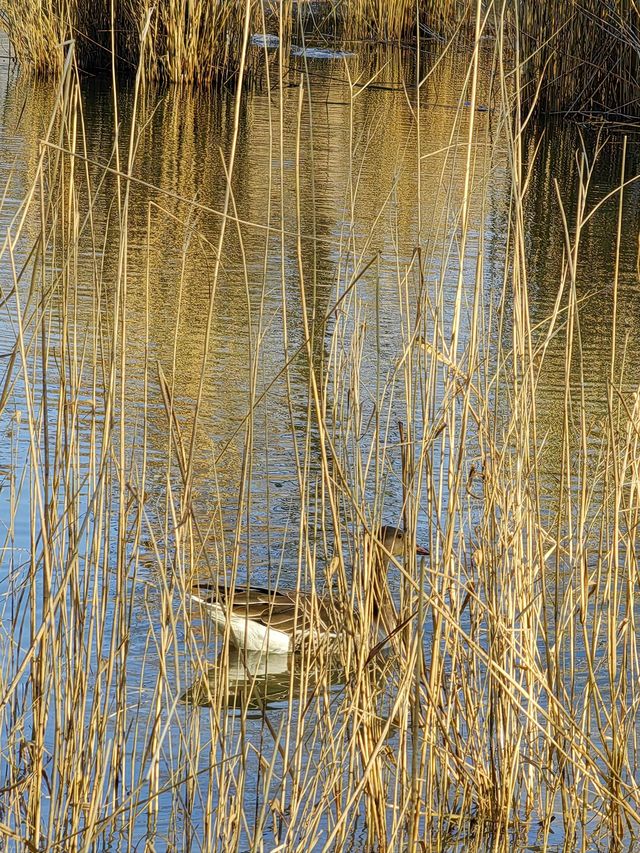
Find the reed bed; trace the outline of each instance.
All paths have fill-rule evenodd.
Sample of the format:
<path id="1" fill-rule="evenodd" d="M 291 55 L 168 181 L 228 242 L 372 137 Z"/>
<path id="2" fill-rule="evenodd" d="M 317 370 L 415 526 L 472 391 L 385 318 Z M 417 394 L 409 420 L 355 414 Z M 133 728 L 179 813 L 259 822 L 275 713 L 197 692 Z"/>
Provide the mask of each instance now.
<path id="1" fill-rule="evenodd" d="M 70 15 L 69 10 L 52 2 L 39 3 L 19 0 L 15 3 L 3 3 L 0 7 L 0 20 L 8 34 L 15 53 L 22 65 L 37 76 L 59 76 L 64 62 L 64 43 L 68 36 L 66 21 Z"/>
<path id="2" fill-rule="evenodd" d="M 39 76 L 57 76 L 61 73 L 67 42 L 73 40 L 76 45 L 76 61 L 83 70 L 93 73 L 108 72 L 115 67 L 121 75 L 134 76 L 141 60 L 140 44 L 145 30 L 145 81 L 159 80 L 189 85 L 233 84 L 241 66 L 246 79 L 249 69 L 251 55 L 247 58 L 247 34 L 250 21 L 256 28 L 264 15 L 262 6 L 254 1 L 183 4 L 170 0 L 156 4 L 135 0 L 115 4 L 101 1 L 88 3 L 29 0 L 9 0 L 0 4 L 0 16 L 21 66 Z M 290 1 L 275 6 L 271 18 L 277 27 L 281 11 L 285 28 L 291 10 Z"/>
<path id="3" fill-rule="evenodd" d="M 636 624 L 639 397 L 622 381 L 630 345 L 617 331 L 626 161 L 617 187 L 609 314 L 611 354 L 605 415 L 595 429 L 584 400 L 580 279 L 584 236 L 595 213 L 588 194 L 597 150 L 578 150 L 575 203 L 557 196 L 561 273 L 552 309 L 536 319 L 530 300 L 527 213 L 536 142 L 529 148 L 503 53 L 491 127 L 478 119 L 483 16 L 477 12 L 476 43 L 437 188 L 445 188 L 446 208 L 425 207 L 418 164 L 431 155 L 415 135 L 409 162 L 414 252 L 394 259 L 399 351 L 389 359 L 382 344 L 380 302 L 388 298 L 371 234 L 355 229 L 359 175 L 369 157 L 382 156 L 347 129 L 352 167 L 343 232 L 326 238 L 316 210 L 303 207 L 301 134 L 307 102 L 306 81 L 295 94 L 293 158 L 275 141 L 284 134 L 286 80 L 273 81 L 273 147 L 264 221 L 247 222 L 240 215 L 238 143 L 244 99 L 237 93 L 221 172 L 226 188 L 221 209 L 156 188 L 140 223 L 133 202 L 144 181 L 135 168 L 155 107 L 144 106 L 145 57 L 140 63 L 126 133 L 116 121 L 112 160 L 98 164 L 89 148 L 73 51 L 67 53 L 55 105 L 28 191 L 2 242 L 2 307 L 15 336 L 3 353 L 0 405 L 10 447 L 5 483 L 0 690 L 0 832 L 15 849 L 332 850 L 506 849 L 557 842 L 622 850 L 638 832 L 638 635 Z M 257 523 L 256 459 L 285 441 L 291 450 L 296 553 L 289 582 L 330 596 L 340 641 L 305 647 L 278 677 L 280 704 L 270 705 L 261 663 L 240 680 L 226 631 L 217 637 L 188 598 L 194 579 L 262 580 L 255 539 L 276 534 Z M 226 441 L 212 448 L 205 430 L 216 354 L 210 346 L 224 299 L 246 299 L 245 410 L 230 421 Z M 397 617 L 381 643 L 371 601 L 375 563 L 368 536 L 391 510 L 431 550 L 428 561 L 409 553 L 391 569 L 390 586 Z M 508 169 L 502 268 L 491 274 L 483 229 L 492 203 L 482 176 L 493 166 Z M 549 409 L 540 375 L 559 350 L 564 368 L 551 431 L 540 428 Z M 170 290 L 163 313 L 153 314 L 152 257 L 166 251 Z M 335 267 L 335 286 L 323 306 L 314 278 L 326 251 Z M 207 286 L 194 293 L 189 274 L 195 251 L 206 258 Z M 232 244 L 244 289 L 240 296 L 224 292 Z M 257 233 L 265 240 L 262 272 L 250 264 L 249 241 Z M 272 317 L 261 307 L 274 286 L 282 292 L 282 310 Z M 275 333 L 282 351 L 277 370 L 267 359 L 266 339 Z M 198 327 L 185 327 L 183 311 L 201 295 Z M 369 360 L 376 361 L 375 388 L 362 383 Z M 279 399 L 285 416 L 273 425 L 268 411 Z M 267 581 L 285 585 L 277 558 Z M 307 391 L 302 401 L 292 390 L 302 374 Z M 398 247 L 405 223 L 390 219 Z M 225 490 L 231 482 L 236 499 L 231 517 Z M 377 312 L 367 314 L 365 292 L 373 293 Z M 217 224 L 213 240 L 203 227 L 208 216 Z M 361 97 L 354 85 L 349 108 L 354 114 Z M 157 339 L 152 325 L 173 318 Z M 375 222 L 391 209 L 382 196 Z M 412 108 L 420 112 L 424 80 Z"/>
<path id="4" fill-rule="evenodd" d="M 418 49 L 432 41 L 443 42 L 475 16 L 474 4 L 457 0 L 384 0 L 343 0 L 339 3 L 255 2 L 178 3 L 171 0 L 156 4 L 135 0 L 117 4 L 27 0 L 0 3 L 0 15 L 21 65 L 40 76 L 60 75 L 67 41 L 75 40 L 78 65 L 89 72 L 108 71 L 113 67 L 132 76 L 139 65 L 141 37 L 145 29 L 144 80 L 204 86 L 235 85 L 241 68 L 244 84 L 260 80 L 266 53 L 250 42 L 250 35 L 265 33 L 277 38 L 282 50 L 267 60 L 274 65 L 287 66 L 292 43 L 333 43 L 369 41 L 410 44 Z M 521 58 L 522 101 L 546 113 L 567 113 L 600 120 L 624 120 L 638 115 L 638 12 L 634 2 L 603 3 L 598 0 L 552 0 L 542 3 L 521 0 L 500 5 L 486 4 L 490 14 L 510 16 L 511 41 Z"/>
<path id="5" fill-rule="evenodd" d="M 546 113 L 568 113 L 597 120 L 621 120 L 637 117 L 640 107 L 638 96 L 639 67 L 638 62 L 638 8 L 634 2 L 601 3 L 596 0 L 573 0 L 569 3 L 560 2 L 538 3 L 525 1 L 515 6 L 517 35 L 523 63 L 524 97 Z"/>
<path id="6" fill-rule="evenodd" d="M 140 45 L 145 27 L 144 80 L 208 87 L 236 85 L 241 67 L 244 83 L 252 83 L 264 59 L 263 52 L 248 40 L 253 33 L 266 33 L 278 37 L 283 57 L 273 62 L 287 62 L 292 41 L 352 39 L 396 42 L 401 39 L 413 40 L 422 29 L 430 38 L 450 32 L 466 13 L 466 4 L 449 0 L 431 0 L 417 4 L 408 0 L 385 2 L 366 0 L 343 0 L 339 3 L 295 4 L 290 0 L 262 3 L 256 0 L 185 3 L 171 0 L 154 4 L 141 0 L 112 4 L 102 1 L 89 3 L 48 0 L 4 0 L 0 5 L 0 16 L 21 66 L 37 75 L 57 77 L 61 72 L 67 41 L 75 40 L 77 65 L 89 73 L 108 72 L 113 66 L 123 75 L 133 76 L 140 63 Z"/>
<path id="7" fill-rule="evenodd" d="M 417 38 L 443 38 L 455 28 L 465 18 L 468 8 L 471 4 L 449 0 L 432 0 L 426 3 L 413 3 L 406 0 L 392 0 L 392 2 L 380 2 L 380 0 L 347 0 L 342 6 L 342 16 L 345 34 L 356 39 L 367 38 L 379 41 L 393 41 L 404 40 L 413 44 Z"/>

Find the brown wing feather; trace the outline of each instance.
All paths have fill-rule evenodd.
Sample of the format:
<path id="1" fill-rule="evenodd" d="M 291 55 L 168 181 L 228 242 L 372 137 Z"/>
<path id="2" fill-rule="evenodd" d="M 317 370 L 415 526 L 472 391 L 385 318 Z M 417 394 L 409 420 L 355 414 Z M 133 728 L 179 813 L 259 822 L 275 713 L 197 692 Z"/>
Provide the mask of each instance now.
<path id="1" fill-rule="evenodd" d="M 204 601 L 219 603 L 222 607 L 232 605 L 233 613 L 290 634 L 294 634 L 297 624 L 311 621 L 312 613 L 312 600 L 309 595 L 292 590 L 274 590 L 262 587 L 252 587 L 240 586 L 232 590 L 227 587 L 206 582 L 198 582 L 196 586 Z M 320 618 L 321 625 L 327 627 L 330 623 L 327 606 L 321 599 L 316 599 L 317 606 L 316 611 Z"/>

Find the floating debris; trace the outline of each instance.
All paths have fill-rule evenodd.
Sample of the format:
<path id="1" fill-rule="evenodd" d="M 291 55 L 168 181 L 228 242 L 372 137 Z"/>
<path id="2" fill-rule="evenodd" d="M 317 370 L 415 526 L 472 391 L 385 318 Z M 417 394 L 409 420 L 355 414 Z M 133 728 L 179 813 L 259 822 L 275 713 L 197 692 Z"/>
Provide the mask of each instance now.
<path id="1" fill-rule="evenodd" d="M 342 50 L 336 50 L 327 48 L 311 47 L 312 46 L 303 47 L 292 45 L 291 50 L 291 56 L 302 57 L 309 59 L 326 60 L 333 60 L 342 59 L 354 56 L 353 52 Z"/>
<path id="2" fill-rule="evenodd" d="M 292 44 L 290 50 L 291 56 L 317 60 L 337 60 L 349 57 L 354 56 L 353 52 L 343 50 L 310 46 L 301 46 Z M 257 33 L 252 35 L 250 40 L 252 45 L 270 50 L 274 50 L 280 48 L 280 40 L 278 36 L 274 34 L 262 33 Z"/>
<path id="3" fill-rule="evenodd" d="M 477 104 L 475 108 L 477 112 L 489 112 L 489 108 L 487 105 L 483 104 Z M 464 107 L 469 108 L 471 107 L 471 102 L 467 101 L 465 102 L 464 103 Z"/>
<path id="4" fill-rule="evenodd" d="M 280 40 L 278 36 L 273 34 L 257 33 L 251 36 L 251 44 L 255 46 L 262 47 L 268 49 L 277 49 L 280 45 Z"/>

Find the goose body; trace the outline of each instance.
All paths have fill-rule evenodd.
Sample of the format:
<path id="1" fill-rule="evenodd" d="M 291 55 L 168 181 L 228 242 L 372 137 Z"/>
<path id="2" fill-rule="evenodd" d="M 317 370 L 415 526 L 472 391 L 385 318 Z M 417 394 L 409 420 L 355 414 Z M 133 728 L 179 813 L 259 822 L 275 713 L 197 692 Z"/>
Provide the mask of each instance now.
<path id="1" fill-rule="evenodd" d="M 271 654 L 287 654 L 308 639 L 335 637 L 337 632 L 331 618 L 332 610 L 328 601 L 318 596 L 296 590 L 275 590 L 262 587 L 238 586 L 231 590 L 223 585 L 199 581 L 190 597 L 205 609 L 214 622 L 223 630 L 229 625 L 231 643 L 238 649 L 254 652 L 265 652 Z M 378 539 L 381 544 L 380 561 L 385 568 L 389 557 L 402 555 L 405 550 L 406 531 L 396 527 L 384 526 L 379 530 Z M 416 552 L 423 555 L 429 552 L 418 546 Z"/>
<path id="2" fill-rule="evenodd" d="M 276 590 L 259 587 L 236 586 L 232 591 L 222 585 L 199 582 L 198 591 L 190 596 L 204 607 L 214 622 L 223 629 L 229 624 L 231 641 L 236 648 L 254 652 L 267 652 L 271 654 L 286 654 L 311 637 L 332 635 L 327 605 L 321 598 L 293 590 Z"/>

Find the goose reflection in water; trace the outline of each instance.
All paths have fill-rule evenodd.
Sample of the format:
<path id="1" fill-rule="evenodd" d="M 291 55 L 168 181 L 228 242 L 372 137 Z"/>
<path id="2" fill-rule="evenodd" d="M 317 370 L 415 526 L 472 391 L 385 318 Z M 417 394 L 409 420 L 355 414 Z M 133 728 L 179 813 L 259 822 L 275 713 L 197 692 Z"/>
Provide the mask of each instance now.
<path id="1" fill-rule="evenodd" d="M 297 698 L 313 689 L 320 679 L 334 686 L 342 683 L 341 671 L 337 663 L 327 660 L 321 666 L 310 665 L 305 668 L 299 657 L 292 654 L 278 654 L 230 648 L 226 666 L 222 653 L 214 664 L 207 666 L 180 698 L 184 703 L 206 707 L 215 707 L 219 704 L 231 708 L 250 708 L 264 710 L 277 703 Z"/>

